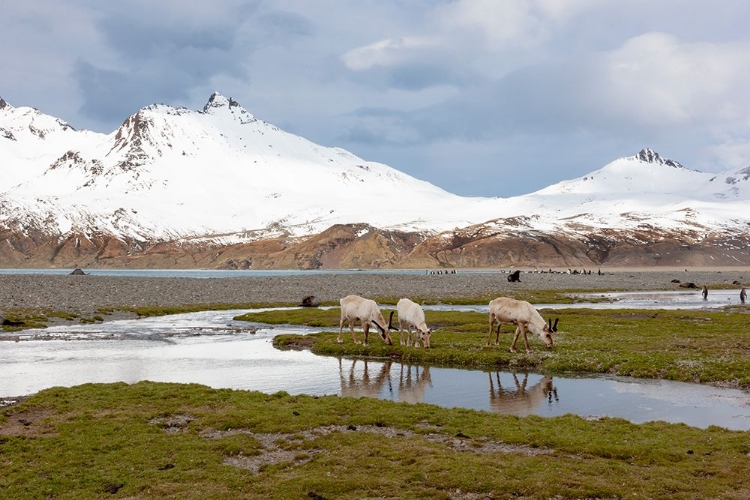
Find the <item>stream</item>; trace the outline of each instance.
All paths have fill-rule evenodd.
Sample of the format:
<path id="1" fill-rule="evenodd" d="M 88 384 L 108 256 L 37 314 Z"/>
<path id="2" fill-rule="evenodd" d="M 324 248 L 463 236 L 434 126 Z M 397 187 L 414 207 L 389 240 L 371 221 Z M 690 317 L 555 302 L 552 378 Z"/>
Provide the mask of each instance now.
<path id="1" fill-rule="evenodd" d="M 424 402 L 446 407 L 459 407 L 518 415 L 556 416 L 571 413 L 593 419 L 607 416 L 624 418 L 635 423 L 658 420 L 704 428 L 714 425 L 736 430 L 750 430 L 750 392 L 698 384 L 609 376 L 521 373 L 444 368 L 387 361 L 370 361 L 318 356 L 308 351 L 278 350 L 272 346 L 273 336 L 283 333 L 308 334 L 321 329 L 295 326 L 275 326 L 237 321 L 232 318 L 249 310 L 201 312 L 85 325 L 62 326 L 0 334 L 10 340 L 0 341 L 0 398 L 30 394 L 55 386 L 71 386 L 92 382 L 136 382 L 146 380 L 163 382 L 198 383 L 212 387 L 262 391 L 266 393 L 285 391 L 291 394 L 366 396 L 411 403 Z M 459 306 L 459 310 L 481 310 L 481 306 Z M 590 304 L 589 307 L 607 307 L 611 304 Z"/>

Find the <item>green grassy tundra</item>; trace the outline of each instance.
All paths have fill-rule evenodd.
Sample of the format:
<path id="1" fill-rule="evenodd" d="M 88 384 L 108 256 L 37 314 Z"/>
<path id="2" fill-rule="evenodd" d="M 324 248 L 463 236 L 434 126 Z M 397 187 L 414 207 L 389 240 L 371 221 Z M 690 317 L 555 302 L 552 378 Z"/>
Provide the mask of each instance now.
<path id="1" fill-rule="evenodd" d="M 144 498 L 331 498 L 461 498 L 750 498 L 750 433 L 712 427 L 705 429 L 661 422 L 634 424 L 615 418 L 589 420 L 571 415 L 552 418 L 522 417 L 362 398 L 295 396 L 209 388 L 197 385 L 143 382 L 135 384 L 94 384 L 46 390 L 0 412 L 0 498 Z M 338 310 L 313 309 L 268 312 L 242 316 L 249 321 L 317 325 L 326 331 L 306 337 L 287 335 L 275 337 L 278 347 L 305 346 L 322 355 L 373 357 L 453 366 L 503 368 L 520 371 L 604 373 L 711 383 L 742 388 L 750 388 L 750 317 L 745 309 L 713 311 L 564 310 L 553 313 L 561 318 L 553 351 L 531 336 L 532 354 L 507 352 L 513 329 L 505 325 L 498 346 L 486 347 L 488 324 L 486 314 L 427 311 L 428 324 L 434 328 L 431 350 L 400 346 L 395 332 L 393 346 L 386 346 L 376 333 L 368 346 L 354 345 L 347 330 L 342 345 L 337 344 Z"/>

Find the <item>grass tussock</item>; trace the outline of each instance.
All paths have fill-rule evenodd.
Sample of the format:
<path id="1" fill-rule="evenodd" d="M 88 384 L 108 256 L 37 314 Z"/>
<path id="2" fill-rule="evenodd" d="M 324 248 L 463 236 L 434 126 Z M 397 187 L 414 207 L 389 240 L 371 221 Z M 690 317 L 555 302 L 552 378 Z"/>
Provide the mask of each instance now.
<path id="1" fill-rule="evenodd" d="M 461 409 L 445 409 L 425 404 L 405 404 L 366 398 L 316 397 L 211 389 L 203 386 L 143 382 L 136 384 L 92 384 L 43 391 L 0 414 L 0 497 L 5 498 L 319 498 L 502 498 L 618 498 L 628 496 L 647 498 L 746 498 L 750 491 L 750 478 L 744 472 L 750 447 L 747 433 L 714 428 L 703 430 L 660 422 L 636 425 L 617 418 L 588 421 L 571 415 L 553 418 L 507 416 Z"/>

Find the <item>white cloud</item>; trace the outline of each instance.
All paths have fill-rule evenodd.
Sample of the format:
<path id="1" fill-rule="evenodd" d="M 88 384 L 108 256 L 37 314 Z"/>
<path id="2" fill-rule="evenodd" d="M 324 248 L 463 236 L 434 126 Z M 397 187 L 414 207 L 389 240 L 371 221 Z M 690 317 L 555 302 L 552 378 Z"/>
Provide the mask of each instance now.
<path id="1" fill-rule="evenodd" d="M 341 58 L 345 65 L 350 69 L 356 71 L 371 69 L 378 66 L 383 67 L 401 66 L 418 58 L 426 52 L 444 48 L 443 44 L 435 37 L 406 36 L 381 40 L 365 46 L 353 49 L 345 53 Z"/>
<path id="2" fill-rule="evenodd" d="M 750 165 L 750 96 L 745 89 L 750 78 L 750 37 L 740 21 L 750 16 L 750 3 L 735 0 L 710 4 L 696 0 L 621 0 L 443 0 L 356 2 L 341 0 L 226 0 L 210 6 L 196 0 L 136 0 L 124 3 L 42 0 L 23 2 L 0 1 L 0 18 L 7 21 L 0 30 L 1 95 L 13 105 L 30 105 L 80 126 L 108 132 L 138 107 L 158 101 L 199 109 L 214 89 L 235 98 L 257 116 L 319 143 L 340 146 L 411 173 L 416 164 L 433 165 L 444 160 L 446 184 L 453 164 L 466 179 L 482 177 L 468 173 L 494 158 L 523 158 L 529 167 L 543 162 L 559 166 L 559 179 L 585 174 L 620 155 L 630 155 L 648 145 L 692 167 Z M 435 180 L 433 170 L 424 169 L 427 180 Z M 479 182 L 475 194 L 488 189 Z M 445 149 L 456 156 L 443 160 Z"/>
<path id="3" fill-rule="evenodd" d="M 663 126 L 692 124 L 703 125 L 729 121 L 745 120 L 750 112 L 750 102 L 746 97 L 747 83 L 750 79 L 750 43 L 682 43 L 673 36 L 662 33 L 649 33 L 632 38 L 603 58 L 601 69 L 602 73 L 603 96 L 610 113 L 617 114 L 642 124 Z"/>
<path id="4" fill-rule="evenodd" d="M 438 25 L 447 32 L 457 36 L 461 33 L 479 32 L 490 50 L 503 50 L 535 47 L 548 40 L 559 27 L 581 12 L 601 2 L 597 0 L 570 0 L 566 1 L 552 0 L 459 0 L 445 5 L 436 10 L 435 16 Z"/>

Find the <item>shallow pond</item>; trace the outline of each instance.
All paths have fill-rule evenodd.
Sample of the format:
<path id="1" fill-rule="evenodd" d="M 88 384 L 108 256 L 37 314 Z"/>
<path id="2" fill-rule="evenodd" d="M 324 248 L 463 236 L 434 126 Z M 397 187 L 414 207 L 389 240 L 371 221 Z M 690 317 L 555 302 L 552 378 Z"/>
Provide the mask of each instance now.
<path id="1" fill-rule="evenodd" d="M 24 395 L 54 386 L 71 386 L 89 382 L 135 382 L 143 380 L 204 384 L 212 387 L 254 390 L 271 393 L 283 390 L 293 394 L 368 396 L 398 401 L 431 403 L 446 407 L 460 407 L 521 415 L 555 416 L 570 413 L 592 418 L 607 416 L 621 417 L 637 423 L 654 420 L 681 422 L 698 427 L 716 425 L 732 429 L 750 430 L 750 392 L 693 384 L 614 377 L 587 377 L 496 372 L 454 369 L 317 356 L 307 351 L 279 351 L 272 346 L 271 340 L 277 333 L 307 333 L 319 330 L 302 327 L 276 327 L 233 321 L 233 317 L 246 311 L 207 311 L 203 312 L 88 325 L 55 327 L 12 334 L 22 340 L 0 342 L 0 397 Z"/>

